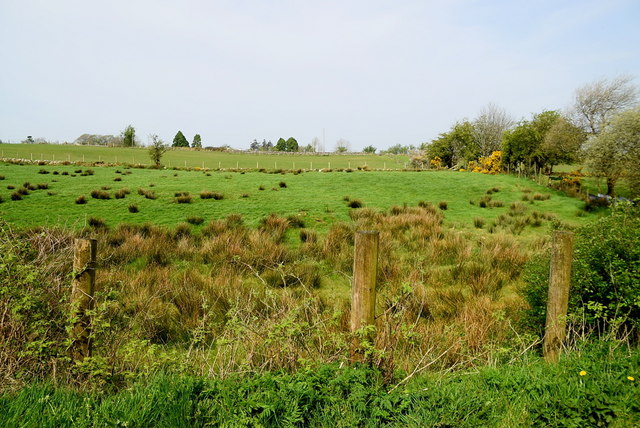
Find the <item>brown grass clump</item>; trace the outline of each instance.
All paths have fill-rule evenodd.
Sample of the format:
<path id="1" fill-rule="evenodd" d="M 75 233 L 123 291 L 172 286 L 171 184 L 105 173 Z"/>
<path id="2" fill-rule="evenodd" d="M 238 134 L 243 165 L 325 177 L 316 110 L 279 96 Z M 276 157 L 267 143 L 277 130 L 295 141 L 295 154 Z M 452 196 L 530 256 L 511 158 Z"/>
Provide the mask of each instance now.
<path id="1" fill-rule="evenodd" d="M 272 213 L 266 217 L 261 220 L 260 225 L 260 229 L 268 234 L 272 239 L 274 241 L 279 243 L 283 241 L 286 230 L 290 227 L 290 223 L 288 219 L 284 218 Z"/>
<path id="2" fill-rule="evenodd" d="M 203 223 L 204 222 L 204 218 L 197 216 L 191 216 L 186 219 L 186 222 L 193 225 L 199 225 Z"/>
<path id="3" fill-rule="evenodd" d="M 181 194 L 175 198 L 176 203 L 183 204 L 193 203 L 192 202 L 192 196 L 188 194 Z"/>
<path id="4" fill-rule="evenodd" d="M 538 193 L 537 192 L 533 194 L 533 200 L 537 201 L 541 201 L 550 199 L 551 195 L 547 193 L 544 194 Z"/>
<path id="5" fill-rule="evenodd" d="M 126 195 L 130 194 L 130 190 L 126 188 L 123 188 L 118 190 L 114 193 L 114 197 L 117 199 L 123 199 L 127 196 Z"/>
<path id="6" fill-rule="evenodd" d="M 91 197 L 95 199 L 99 199 L 106 200 L 111 198 L 111 197 L 108 191 L 102 190 L 92 190 L 91 193 Z"/>
<path id="7" fill-rule="evenodd" d="M 104 219 L 96 217 L 88 217 L 87 222 L 88 226 L 98 229 L 106 228 L 106 223 Z"/>
<path id="8" fill-rule="evenodd" d="M 86 204 L 87 202 L 86 196 L 82 195 L 78 197 L 77 197 L 75 201 L 76 204 Z"/>
<path id="9" fill-rule="evenodd" d="M 347 204 L 349 208 L 359 208 L 363 207 L 363 203 L 361 200 L 357 199 L 350 199 Z"/>

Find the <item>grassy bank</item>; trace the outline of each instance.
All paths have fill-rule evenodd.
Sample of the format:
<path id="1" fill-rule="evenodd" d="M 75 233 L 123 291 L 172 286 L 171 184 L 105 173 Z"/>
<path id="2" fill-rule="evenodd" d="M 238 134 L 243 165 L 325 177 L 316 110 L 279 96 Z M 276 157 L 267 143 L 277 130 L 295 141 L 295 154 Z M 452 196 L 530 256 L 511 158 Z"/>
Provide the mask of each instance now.
<path id="1" fill-rule="evenodd" d="M 378 371 L 365 368 L 339 368 L 333 365 L 315 367 L 291 373 L 275 372 L 254 376 L 235 376 L 221 380 L 169 375 L 155 375 L 126 389 L 110 393 L 36 383 L 17 392 L 0 395 L 0 425 L 6 427 L 201 427 L 205 426 L 342 427 L 364 426 L 511 427 L 517 426 L 554 427 L 627 427 L 640 425 L 637 378 L 640 374 L 640 353 L 609 343 L 597 343 L 585 349 L 572 351 L 556 366 L 546 364 L 531 352 L 512 364 L 444 375 L 440 374 L 418 375 L 403 383 L 400 377 L 386 384 Z"/>

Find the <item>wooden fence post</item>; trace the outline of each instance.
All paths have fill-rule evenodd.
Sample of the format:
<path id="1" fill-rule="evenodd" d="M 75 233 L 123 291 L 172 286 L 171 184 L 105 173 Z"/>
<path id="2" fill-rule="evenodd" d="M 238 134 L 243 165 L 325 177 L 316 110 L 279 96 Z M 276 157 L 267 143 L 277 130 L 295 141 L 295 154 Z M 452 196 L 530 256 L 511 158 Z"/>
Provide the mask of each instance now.
<path id="1" fill-rule="evenodd" d="M 378 251 L 379 233 L 375 231 L 358 231 L 355 236 L 352 294 L 351 323 L 351 332 L 355 333 L 364 327 L 375 325 L 375 316 L 376 284 Z M 370 330 L 363 336 L 355 336 L 351 347 L 351 362 L 364 362 L 364 351 L 361 341 L 366 341 L 372 344 L 375 338 L 374 330 Z"/>
<path id="2" fill-rule="evenodd" d="M 71 302 L 73 310 L 74 325 L 72 331 L 72 338 L 71 353 L 74 361 L 81 361 L 86 357 L 91 356 L 90 321 L 90 316 L 86 313 L 93 308 L 94 301 L 95 279 L 95 269 L 97 246 L 97 239 L 76 239 L 74 243 L 73 274 L 74 273 L 71 296 Z"/>
<path id="3" fill-rule="evenodd" d="M 543 350 L 544 359 L 551 363 L 557 363 L 566 333 L 566 319 L 568 308 L 569 291 L 573 250 L 573 232 L 556 231 L 553 236 L 552 251 L 550 267 L 547 312 Z"/>

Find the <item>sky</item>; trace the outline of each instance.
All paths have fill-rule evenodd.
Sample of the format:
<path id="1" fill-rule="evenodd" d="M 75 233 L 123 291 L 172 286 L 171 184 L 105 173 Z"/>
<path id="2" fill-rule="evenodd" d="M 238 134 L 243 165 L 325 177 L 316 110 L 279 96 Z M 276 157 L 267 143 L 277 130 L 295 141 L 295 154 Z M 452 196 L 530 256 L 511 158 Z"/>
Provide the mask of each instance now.
<path id="1" fill-rule="evenodd" d="M 179 129 L 191 141 L 197 132 L 205 145 L 247 149 L 251 141 L 294 137 L 303 146 L 318 138 L 326 151 L 334 150 L 337 139 L 346 139 L 354 152 L 368 145 L 381 149 L 397 144 L 418 146 L 449 130 L 456 121 L 475 118 L 483 107 L 493 103 L 519 121 L 544 110 L 569 108 L 576 88 L 599 79 L 630 75 L 640 84 L 640 0 L 522 1 L 454 0 L 445 1 L 371 0 L 313 1 L 81 0 L 0 0 L 0 140 L 18 142 L 29 136 L 70 143 L 83 134 L 119 134 L 130 123 L 144 145 L 154 133 L 170 144 Z"/>

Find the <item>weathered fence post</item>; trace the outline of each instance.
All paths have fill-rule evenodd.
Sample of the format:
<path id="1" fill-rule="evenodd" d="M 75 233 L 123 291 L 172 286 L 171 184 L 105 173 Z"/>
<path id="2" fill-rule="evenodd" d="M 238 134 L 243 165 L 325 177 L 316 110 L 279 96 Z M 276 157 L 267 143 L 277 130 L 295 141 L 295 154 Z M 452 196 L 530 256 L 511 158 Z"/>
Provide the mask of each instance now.
<path id="1" fill-rule="evenodd" d="M 566 333 L 566 319 L 568 307 L 569 291 L 573 250 L 573 232 L 556 231 L 553 236 L 549 281 L 547 312 L 543 350 L 544 359 L 548 362 L 557 363 Z"/>
<path id="2" fill-rule="evenodd" d="M 86 357 L 91 356 L 90 321 L 90 317 L 88 313 L 93 307 L 94 302 L 95 278 L 95 269 L 97 246 L 97 241 L 94 239 L 76 239 L 74 243 L 73 274 L 74 273 L 71 296 L 71 302 L 73 310 L 73 315 L 74 323 L 72 331 L 72 338 L 71 353 L 74 361 L 81 361 Z"/>
<path id="3" fill-rule="evenodd" d="M 365 327 L 375 325 L 374 310 L 375 312 L 377 266 L 379 234 L 377 231 L 358 231 L 355 236 L 352 294 L 351 323 L 351 332 L 355 333 Z M 374 329 L 367 329 L 364 335 L 359 335 L 354 338 L 351 348 L 351 362 L 363 362 L 365 351 L 362 345 L 362 340 L 372 344 L 375 337 Z"/>

